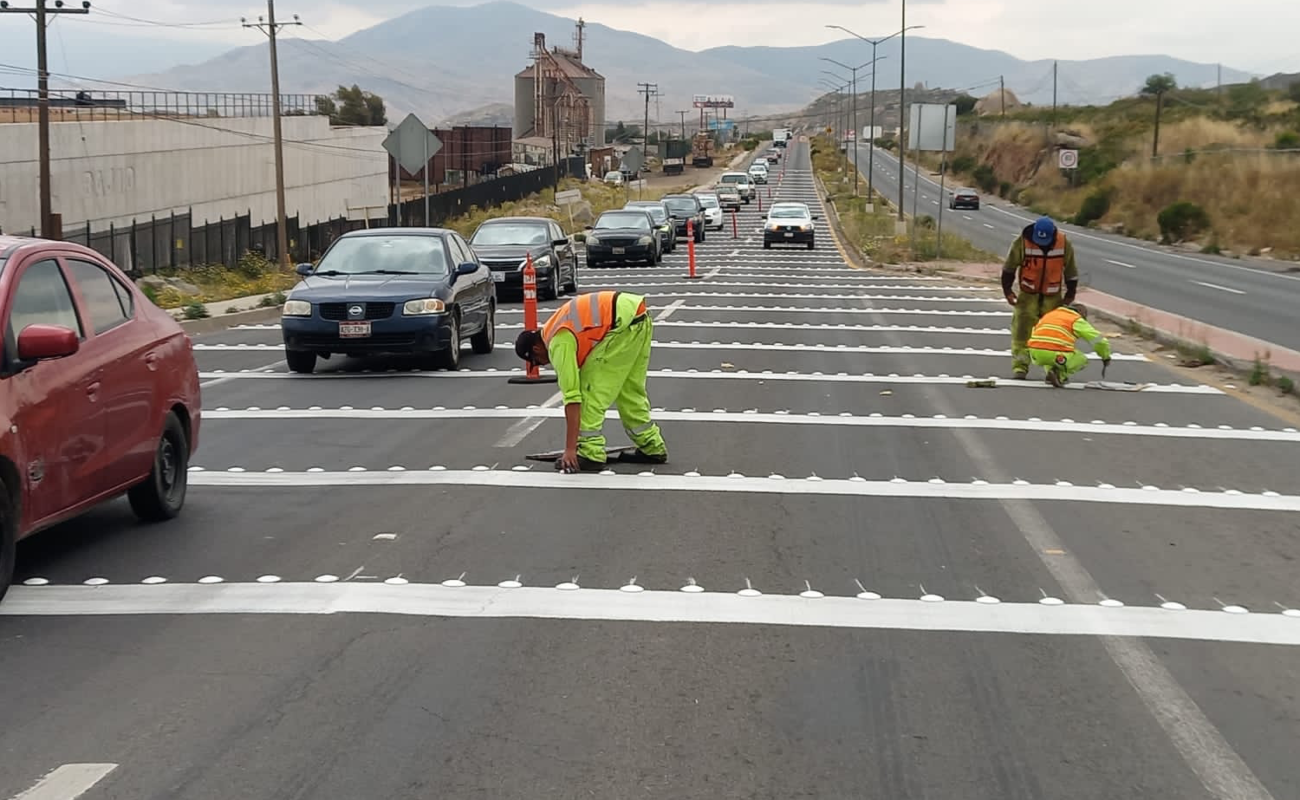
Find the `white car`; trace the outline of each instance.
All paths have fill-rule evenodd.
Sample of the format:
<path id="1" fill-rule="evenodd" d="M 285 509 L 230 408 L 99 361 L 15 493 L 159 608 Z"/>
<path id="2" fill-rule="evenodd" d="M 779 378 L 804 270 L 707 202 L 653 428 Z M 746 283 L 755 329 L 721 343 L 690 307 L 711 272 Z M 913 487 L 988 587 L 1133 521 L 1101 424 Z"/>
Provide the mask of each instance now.
<path id="1" fill-rule="evenodd" d="M 768 183 L 768 169 L 765 161 L 757 161 L 750 166 L 748 173 L 752 181 L 760 185 Z"/>
<path id="2" fill-rule="evenodd" d="M 734 186 L 744 203 L 750 203 L 756 194 L 756 186 L 747 173 L 737 172 L 726 172 L 719 177 L 719 184 Z"/>
<path id="3" fill-rule="evenodd" d="M 718 230 L 722 230 L 724 225 L 724 211 L 719 197 L 716 193 L 706 192 L 698 192 L 696 195 L 704 209 L 706 226 Z"/>
<path id="4" fill-rule="evenodd" d="M 626 183 L 625 177 L 621 171 L 609 171 L 604 176 L 603 181 L 605 184 L 616 185 L 622 185 Z"/>
<path id="5" fill-rule="evenodd" d="M 806 204 L 795 202 L 781 202 L 773 205 L 770 210 L 764 228 L 763 249 L 770 249 L 773 244 L 801 244 L 810 250 L 815 249 L 815 226 L 814 222 L 817 218 Z"/>

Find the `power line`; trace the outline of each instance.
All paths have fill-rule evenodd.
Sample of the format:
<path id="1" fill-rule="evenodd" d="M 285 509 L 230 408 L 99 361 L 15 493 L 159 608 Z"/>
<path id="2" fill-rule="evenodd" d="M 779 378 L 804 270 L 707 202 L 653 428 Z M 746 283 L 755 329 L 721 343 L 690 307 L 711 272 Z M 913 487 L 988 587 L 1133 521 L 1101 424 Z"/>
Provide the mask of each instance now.
<path id="1" fill-rule="evenodd" d="M 282 129 L 278 64 L 277 35 L 284 26 L 301 25 L 297 13 L 293 17 L 293 22 L 276 23 L 274 0 L 267 0 L 267 20 L 259 16 L 257 23 L 249 23 L 241 17 L 240 24 L 247 28 L 256 28 L 268 37 L 271 78 L 272 106 L 277 213 L 278 255 L 282 266 L 288 266 L 289 262 Z"/>

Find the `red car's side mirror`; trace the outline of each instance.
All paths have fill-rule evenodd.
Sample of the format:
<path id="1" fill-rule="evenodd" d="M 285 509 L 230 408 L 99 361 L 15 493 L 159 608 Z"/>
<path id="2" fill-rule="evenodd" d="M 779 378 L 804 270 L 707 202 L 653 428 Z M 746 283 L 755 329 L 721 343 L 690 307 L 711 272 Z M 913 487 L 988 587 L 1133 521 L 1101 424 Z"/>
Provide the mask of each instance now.
<path id="1" fill-rule="evenodd" d="M 35 324 L 25 327 L 18 336 L 17 347 L 17 356 L 20 361 L 29 362 L 62 358 L 75 354 L 79 349 L 79 338 L 76 332 L 63 326 Z"/>

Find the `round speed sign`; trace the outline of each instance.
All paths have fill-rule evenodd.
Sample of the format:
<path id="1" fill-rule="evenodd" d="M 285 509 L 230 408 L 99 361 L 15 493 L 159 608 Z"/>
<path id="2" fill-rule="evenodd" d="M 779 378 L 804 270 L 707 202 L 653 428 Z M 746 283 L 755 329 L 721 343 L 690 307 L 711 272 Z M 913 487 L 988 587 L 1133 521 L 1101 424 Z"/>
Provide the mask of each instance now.
<path id="1" fill-rule="evenodd" d="M 1061 150 L 1059 153 L 1059 167 L 1062 169 L 1075 169 L 1078 165 L 1078 150 Z"/>

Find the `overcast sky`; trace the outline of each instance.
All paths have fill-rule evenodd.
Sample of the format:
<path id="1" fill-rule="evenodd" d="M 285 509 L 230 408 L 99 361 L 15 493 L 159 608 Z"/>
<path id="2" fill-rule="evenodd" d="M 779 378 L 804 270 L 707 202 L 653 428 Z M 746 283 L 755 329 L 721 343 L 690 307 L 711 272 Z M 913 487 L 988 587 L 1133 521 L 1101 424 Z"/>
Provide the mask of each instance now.
<path id="1" fill-rule="evenodd" d="M 924 35 L 1007 52 L 1019 57 L 1073 59 L 1132 54 L 1163 54 L 1259 72 L 1299 71 L 1300 0 L 1244 0 L 1190 3 L 1185 0 L 1092 0 L 1082 3 L 1063 0 L 909 0 L 908 24 L 925 24 Z M 823 26 L 840 24 L 868 36 L 887 34 L 899 28 L 900 0 L 763 0 L 702 3 L 679 0 L 546 0 L 524 3 L 537 9 L 650 35 L 692 51 L 723 44 L 776 46 L 816 44 L 844 36 Z M 265 12 L 265 4 L 256 0 L 96 0 L 97 30 L 247 44 L 249 32 L 238 27 L 238 18 Z M 462 0 L 277 0 L 278 15 L 300 14 L 315 30 L 335 39 L 414 8 L 430 5 L 476 5 Z M 216 23 L 183 30 L 136 24 L 113 14 L 185 24 Z"/>

